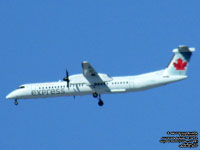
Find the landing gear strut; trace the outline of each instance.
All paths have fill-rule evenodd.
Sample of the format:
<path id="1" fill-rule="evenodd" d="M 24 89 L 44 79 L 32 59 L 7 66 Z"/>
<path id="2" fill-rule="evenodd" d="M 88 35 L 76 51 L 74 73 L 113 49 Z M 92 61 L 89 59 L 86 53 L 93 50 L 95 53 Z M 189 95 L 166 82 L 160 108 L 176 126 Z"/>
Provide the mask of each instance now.
<path id="1" fill-rule="evenodd" d="M 18 105 L 18 103 L 17 99 L 15 99 L 14 104 L 17 105 Z"/>
<path id="2" fill-rule="evenodd" d="M 104 103 L 101 98 L 101 95 L 95 92 L 93 93 L 93 97 L 98 99 L 99 100 L 98 104 L 99 106 L 103 106 L 104 104 Z"/>

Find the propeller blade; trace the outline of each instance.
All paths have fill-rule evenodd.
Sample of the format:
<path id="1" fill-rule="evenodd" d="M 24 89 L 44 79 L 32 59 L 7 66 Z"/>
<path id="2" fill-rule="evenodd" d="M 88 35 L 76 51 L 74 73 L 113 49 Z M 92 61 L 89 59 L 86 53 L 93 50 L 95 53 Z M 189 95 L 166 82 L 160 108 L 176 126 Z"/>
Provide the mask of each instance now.
<path id="1" fill-rule="evenodd" d="M 68 70 L 66 70 L 66 76 L 63 80 L 67 82 L 67 87 L 69 87 L 69 81 L 70 83 Z"/>
<path id="2" fill-rule="evenodd" d="M 66 70 L 66 76 L 68 79 L 69 75 L 68 70 Z"/>

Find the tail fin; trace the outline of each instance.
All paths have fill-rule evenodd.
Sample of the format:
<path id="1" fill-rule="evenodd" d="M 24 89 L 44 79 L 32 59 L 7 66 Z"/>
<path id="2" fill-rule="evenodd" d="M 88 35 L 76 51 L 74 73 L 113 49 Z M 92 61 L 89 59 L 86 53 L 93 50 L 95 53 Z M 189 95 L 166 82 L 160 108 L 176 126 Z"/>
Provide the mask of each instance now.
<path id="1" fill-rule="evenodd" d="M 164 72 L 163 76 L 168 76 L 175 75 L 186 76 L 186 73 L 188 68 L 188 64 L 192 55 L 193 54 L 191 53 L 195 51 L 195 48 L 189 48 L 186 46 L 180 46 L 172 51 L 175 53 L 171 61 L 168 66 Z"/>

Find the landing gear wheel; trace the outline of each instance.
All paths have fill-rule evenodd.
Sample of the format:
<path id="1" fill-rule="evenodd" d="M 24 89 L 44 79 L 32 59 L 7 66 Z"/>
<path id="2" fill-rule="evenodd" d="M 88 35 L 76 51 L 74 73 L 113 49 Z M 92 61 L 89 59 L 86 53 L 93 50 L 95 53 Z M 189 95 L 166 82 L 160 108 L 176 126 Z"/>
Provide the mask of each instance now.
<path id="1" fill-rule="evenodd" d="M 98 97 L 98 93 L 94 92 L 93 95 L 94 98 L 97 98 Z"/>
<path id="2" fill-rule="evenodd" d="M 14 104 L 17 105 L 18 105 L 18 103 L 17 99 L 15 99 Z"/>
<path id="3" fill-rule="evenodd" d="M 103 106 L 104 104 L 102 100 L 99 100 L 98 104 L 99 106 Z"/>

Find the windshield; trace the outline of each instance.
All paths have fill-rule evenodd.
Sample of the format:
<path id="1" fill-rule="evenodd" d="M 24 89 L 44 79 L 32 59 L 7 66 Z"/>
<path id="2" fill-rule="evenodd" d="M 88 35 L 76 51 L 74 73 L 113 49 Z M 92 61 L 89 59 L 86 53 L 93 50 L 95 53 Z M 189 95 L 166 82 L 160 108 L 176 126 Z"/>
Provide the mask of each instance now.
<path id="1" fill-rule="evenodd" d="M 26 87 L 24 86 L 19 86 L 19 89 L 24 88 Z"/>

